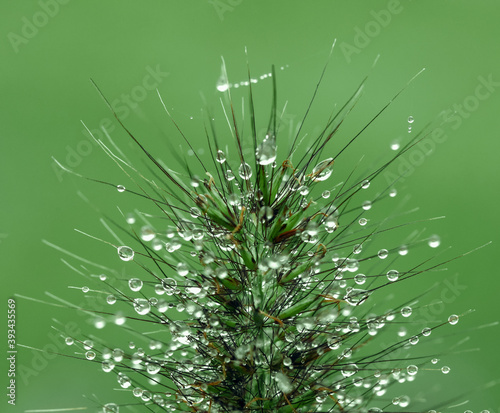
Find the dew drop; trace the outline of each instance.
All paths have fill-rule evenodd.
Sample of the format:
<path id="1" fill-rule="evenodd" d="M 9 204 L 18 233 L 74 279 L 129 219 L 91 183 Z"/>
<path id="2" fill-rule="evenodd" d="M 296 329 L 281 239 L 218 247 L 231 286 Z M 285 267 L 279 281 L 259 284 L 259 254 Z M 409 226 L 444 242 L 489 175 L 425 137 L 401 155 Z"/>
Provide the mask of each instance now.
<path id="1" fill-rule="evenodd" d="M 387 279 L 392 282 L 394 282 L 398 280 L 399 276 L 399 272 L 396 270 L 389 270 L 386 275 L 387 275 Z"/>
<path id="2" fill-rule="evenodd" d="M 399 141 L 396 140 L 392 142 L 390 146 L 391 150 L 395 151 L 399 149 L 400 148 L 400 144 Z"/>
<path id="3" fill-rule="evenodd" d="M 227 170 L 225 176 L 225 177 L 227 181 L 231 181 L 235 179 L 234 173 L 230 170 Z"/>
<path id="4" fill-rule="evenodd" d="M 221 150 L 218 150 L 217 153 L 216 159 L 218 163 L 222 164 L 226 161 L 226 157 L 225 153 Z"/>
<path id="5" fill-rule="evenodd" d="M 329 158 L 324 160 L 319 163 L 314 167 L 310 176 L 313 181 L 323 181 L 327 179 L 331 176 L 332 172 L 332 166 L 334 161 L 333 158 Z"/>
<path id="6" fill-rule="evenodd" d="M 435 358 L 434 357 L 431 361 L 432 364 L 437 364 L 439 361 L 439 359 Z"/>
<path id="7" fill-rule="evenodd" d="M 96 356 L 96 353 L 93 351 L 87 351 L 85 354 L 86 359 L 89 360 L 94 360 Z"/>
<path id="8" fill-rule="evenodd" d="M 249 180 L 252 176 L 252 170 L 249 164 L 247 163 L 242 163 L 239 168 L 238 171 L 240 177 L 245 180 Z"/>
<path id="9" fill-rule="evenodd" d="M 322 198 L 327 199 L 329 198 L 331 194 L 330 191 L 326 190 L 324 192 L 323 190 L 322 197 Z"/>
<path id="10" fill-rule="evenodd" d="M 84 286 L 81 288 L 83 293 L 88 293 L 90 290 L 91 289 L 87 286 Z"/>
<path id="11" fill-rule="evenodd" d="M 359 285 L 361 285 L 365 283 L 366 281 L 366 275 L 365 275 L 361 273 L 359 274 L 357 274 L 354 278 L 355 283 Z"/>
<path id="12" fill-rule="evenodd" d="M 401 245 L 398 250 L 398 254 L 402 256 L 404 256 L 408 254 L 408 247 L 405 245 Z"/>
<path id="13" fill-rule="evenodd" d="M 457 324 L 459 320 L 459 316 L 454 314 L 452 315 L 450 315 L 448 319 L 449 324 L 453 325 Z"/>
<path id="14" fill-rule="evenodd" d="M 437 235 L 432 235 L 428 240 L 428 245 L 432 248 L 437 248 L 440 244 L 440 237 Z"/>
<path id="15" fill-rule="evenodd" d="M 388 256 L 388 250 L 386 249 L 382 249 L 378 251 L 378 257 L 381 259 L 386 259 Z"/>
<path id="16" fill-rule="evenodd" d="M 410 336 L 409 343 L 412 345 L 416 345 L 419 341 L 419 337 L 417 336 L 412 336 L 411 338 Z"/>
<path id="17" fill-rule="evenodd" d="M 141 239 L 146 242 L 148 242 L 152 240 L 156 237 L 156 233 L 155 232 L 151 227 L 147 226 L 143 226 L 141 229 Z"/>
<path id="18" fill-rule="evenodd" d="M 353 253 L 356 254 L 360 254 L 362 251 L 362 246 L 363 248 L 362 244 L 356 244 L 353 248 Z"/>
<path id="19" fill-rule="evenodd" d="M 137 278 L 131 278 L 128 283 L 129 287 L 132 291 L 137 292 L 141 290 L 143 286 L 143 281 Z"/>
<path id="20" fill-rule="evenodd" d="M 121 246 L 117 248 L 117 251 L 120 259 L 124 261 L 129 261 L 133 260 L 135 254 L 133 249 L 127 246 Z"/>
<path id="21" fill-rule="evenodd" d="M 118 192 L 120 192 L 120 193 L 125 191 L 126 190 L 125 186 L 121 185 L 117 185 L 117 187 L 116 187 Z"/>
<path id="22" fill-rule="evenodd" d="M 372 206 L 372 202 L 367 200 L 368 201 L 364 201 L 362 205 L 363 210 L 370 210 Z"/>
<path id="23" fill-rule="evenodd" d="M 370 181 L 368 180 L 364 180 L 361 184 L 361 188 L 364 189 L 368 189 L 370 186 Z"/>
<path id="24" fill-rule="evenodd" d="M 190 214 L 192 218 L 197 218 L 201 216 L 201 213 L 199 209 L 195 207 L 191 207 L 193 208 L 190 208 Z"/>
<path id="25" fill-rule="evenodd" d="M 186 264 L 182 262 L 179 262 L 177 265 L 176 270 L 177 268 L 177 273 L 181 276 L 185 277 L 186 276 L 190 273 Z"/>
<path id="26" fill-rule="evenodd" d="M 358 222 L 360 226 L 365 226 L 367 223 L 369 221 L 365 218 L 360 218 Z"/>
<path id="27" fill-rule="evenodd" d="M 112 371 L 114 369 L 115 365 L 116 364 L 112 361 L 108 360 L 104 360 L 101 365 L 103 371 L 107 373 Z"/>
<path id="28" fill-rule="evenodd" d="M 74 339 L 71 337 L 66 337 L 65 340 L 66 345 L 70 346 L 74 344 Z"/>
<path id="29" fill-rule="evenodd" d="M 422 335 L 426 337 L 430 335 L 432 331 L 432 329 L 427 327 L 422 329 Z"/>
<path id="30" fill-rule="evenodd" d="M 414 120 L 413 116 L 409 116 L 408 119 L 408 123 L 411 124 L 415 121 Z"/>
<path id="31" fill-rule="evenodd" d="M 389 196 L 393 198 L 397 196 L 397 190 L 395 189 L 391 189 L 389 192 Z"/>
<path id="32" fill-rule="evenodd" d="M 151 310 L 151 306 L 148 300 L 140 298 L 136 298 L 138 299 L 135 299 L 133 304 L 136 312 L 141 315 L 145 315 L 149 313 Z"/>
<path id="33" fill-rule="evenodd" d="M 451 370 L 450 367 L 446 366 L 443 366 L 441 369 L 442 373 L 444 374 L 448 374 L 450 371 Z"/>
<path id="34" fill-rule="evenodd" d="M 161 367 L 159 364 L 151 364 L 151 363 L 147 365 L 147 372 L 150 374 L 156 374 L 160 371 Z"/>
<path id="35" fill-rule="evenodd" d="M 358 368 L 356 364 L 348 364 L 342 368 L 341 372 L 344 377 L 349 377 L 357 373 L 358 372 Z"/>
<path id="36" fill-rule="evenodd" d="M 416 375 L 418 371 L 418 367 L 415 365 L 409 365 L 407 368 L 407 373 L 411 376 L 412 376 Z"/>
<path id="37" fill-rule="evenodd" d="M 262 142 L 257 148 L 256 152 L 256 156 L 257 162 L 261 165 L 267 165 L 271 164 L 275 161 L 277 149 L 276 144 L 276 139 L 274 135 L 266 135 L 265 139 Z"/>
<path id="38" fill-rule="evenodd" d="M 114 403 L 108 403 L 104 405 L 102 411 L 104 413 L 119 413 L 119 406 Z"/>
<path id="39" fill-rule="evenodd" d="M 407 317 L 411 316 L 412 312 L 412 308 L 408 306 L 404 306 L 406 307 L 401 308 L 401 314 L 403 317 Z"/>

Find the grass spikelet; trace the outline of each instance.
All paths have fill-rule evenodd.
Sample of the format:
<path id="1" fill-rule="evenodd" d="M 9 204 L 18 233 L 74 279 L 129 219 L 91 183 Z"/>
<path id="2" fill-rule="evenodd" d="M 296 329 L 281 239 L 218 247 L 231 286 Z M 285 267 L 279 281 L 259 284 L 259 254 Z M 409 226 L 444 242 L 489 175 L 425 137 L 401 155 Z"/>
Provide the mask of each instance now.
<path id="1" fill-rule="evenodd" d="M 228 86 L 222 108 L 232 139 L 220 132 L 209 113 L 204 131 L 211 156 L 208 161 L 196 155 L 198 166 L 185 161 L 185 171 L 178 174 L 154 156 L 115 114 L 117 121 L 150 163 L 143 171 L 96 138 L 96 142 L 130 181 L 125 185 L 86 178 L 117 189 L 124 197 L 148 199 L 152 211 L 126 211 L 118 218 L 105 216 L 101 219 L 110 239 L 100 239 L 125 265 L 125 272 L 88 261 L 70 253 L 68 267 L 86 279 L 86 285 L 74 287 L 106 303 L 106 310 L 82 309 L 98 323 L 111 322 L 110 328 L 129 338 L 124 342 L 91 334 L 81 337 L 64 337 L 74 356 L 98 364 L 105 374 L 114 375 L 124 394 L 112 394 L 108 403 L 95 402 L 107 413 L 122 411 L 209 412 L 275 412 L 279 413 L 404 411 L 411 404 L 412 411 L 437 410 L 449 401 L 429 397 L 412 402 L 411 382 L 419 375 L 447 375 L 449 367 L 439 364 L 434 331 L 457 323 L 462 313 L 417 330 L 411 322 L 411 313 L 425 304 L 425 293 L 410 292 L 394 307 L 388 299 L 394 286 L 430 271 L 439 272 L 446 263 L 435 255 L 423 255 L 417 265 L 405 257 L 409 249 L 424 253 L 439 245 L 439 239 L 424 235 L 421 228 L 432 220 L 401 223 L 393 218 L 407 215 L 408 211 L 397 211 L 395 201 L 397 181 L 388 186 L 379 179 L 383 171 L 429 133 L 431 126 L 413 134 L 397 153 L 362 172 L 362 163 L 345 168 L 344 157 L 352 143 L 368 134 L 370 126 L 402 92 L 398 93 L 347 141 L 341 136 L 343 125 L 361 97 L 366 78 L 346 102 L 327 118 L 320 132 L 310 138 L 301 155 L 297 150 L 303 137 L 302 128 L 313 103 L 313 98 L 293 139 L 281 139 L 277 77 L 273 67 L 271 108 L 263 136 L 256 113 L 250 70 L 248 94 L 241 118 Z M 383 236 L 387 232 L 411 234 L 394 245 L 384 245 Z M 159 94 L 162 105 L 186 144 L 193 149 Z M 368 219 L 372 209 L 389 211 L 381 221 Z M 50 297 L 55 305 L 82 310 L 62 299 Z M 341 177 L 336 171 L 341 166 L 350 172 Z"/>

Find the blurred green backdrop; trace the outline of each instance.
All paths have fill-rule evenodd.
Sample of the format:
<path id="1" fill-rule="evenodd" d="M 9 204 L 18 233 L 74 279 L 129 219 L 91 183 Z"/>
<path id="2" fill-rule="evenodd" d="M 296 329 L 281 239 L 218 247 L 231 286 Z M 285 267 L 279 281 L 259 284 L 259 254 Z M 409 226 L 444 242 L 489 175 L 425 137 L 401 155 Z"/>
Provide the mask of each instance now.
<path id="1" fill-rule="evenodd" d="M 17 294 L 44 299 L 44 290 L 77 302 L 82 297 L 66 287 L 82 283 L 60 260 L 62 254 L 42 243 L 42 238 L 84 257 L 115 263 L 115 253 L 75 232 L 74 228 L 102 235 L 97 215 L 76 193 L 81 191 L 101 208 L 116 212 L 117 195 L 56 170 L 51 155 L 81 174 L 118 182 L 124 178 L 91 142 L 80 121 L 94 131 L 105 125 L 121 147 L 130 144 L 89 81 L 91 77 L 120 111 L 127 125 L 164 161 L 178 168 L 164 136 L 176 150 L 180 139 L 159 104 L 154 88 L 158 87 L 170 110 L 197 150 L 204 147 L 204 116 L 200 109 L 218 106 L 217 82 L 221 73 L 221 55 L 227 63 L 230 80 L 237 82 L 246 80 L 246 46 L 254 78 L 269 72 L 272 63 L 277 65 L 280 106 L 288 99 L 289 122 L 295 128 L 307 106 L 334 39 L 338 41 L 313 112 L 308 131 L 351 93 L 380 55 L 370 75 L 365 94 L 346 131 L 355 132 L 417 72 L 426 69 L 372 128 L 368 138 L 353 147 L 353 163 L 364 154 L 387 152 L 392 141 L 407 134 L 409 114 L 414 117 L 413 130 L 417 131 L 430 121 L 443 122 L 442 110 L 449 116 L 445 126 L 447 139 L 435 144 L 432 153 L 409 162 L 415 171 L 397 186 L 401 192 L 412 196 L 410 204 L 421 208 L 411 219 L 445 215 L 447 219 L 432 223 L 432 231 L 440 234 L 443 248 L 453 247 L 447 258 L 494 240 L 494 244 L 447 266 L 447 275 L 427 275 L 411 286 L 421 290 L 433 284 L 432 277 L 448 277 L 466 288 L 448 302 L 440 318 L 472 308 L 477 311 L 460 321 L 456 341 L 471 336 L 464 348 L 482 350 L 446 358 L 453 372 L 446 377 L 447 385 L 461 392 L 471 388 L 470 403 L 456 409 L 500 411 L 498 388 L 474 388 L 498 378 L 498 342 L 500 338 L 498 327 L 468 330 L 498 320 L 498 292 L 500 285 L 496 261 L 499 237 L 499 130 L 497 122 L 500 105 L 499 2 L 495 0 L 348 1 L 222 0 L 177 1 L 165 0 L 117 1 L 28 0 L 2 3 L 0 56 L 1 66 L 1 215 L 2 297 L 5 314 L 7 298 Z M 95 410 L 95 404 L 81 396 L 94 394 L 105 403 L 106 388 L 116 387 L 114 379 L 98 372 L 98 367 L 60 357 L 47 361 L 29 350 L 20 350 L 17 362 L 24 375 L 17 378 L 17 407 L 9 407 L 3 395 L 1 411 L 79 407 Z M 85 319 L 63 310 L 17 299 L 17 342 L 40 348 L 52 343 L 54 332 L 50 326 Z M 269 109 L 270 79 L 263 79 L 254 86 L 264 113 Z M 6 343 L 6 328 L 0 341 Z"/>

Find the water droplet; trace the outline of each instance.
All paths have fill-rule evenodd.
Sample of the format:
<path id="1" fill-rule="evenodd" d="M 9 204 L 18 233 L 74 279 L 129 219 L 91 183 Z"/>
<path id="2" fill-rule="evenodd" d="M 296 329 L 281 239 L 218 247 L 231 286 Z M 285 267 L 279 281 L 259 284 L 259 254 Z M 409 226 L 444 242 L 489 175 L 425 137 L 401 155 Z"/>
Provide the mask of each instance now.
<path id="1" fill-rule="evenodd" d="M 386 275 L 387 275 L 387 279 L 392 282 L 394 282 L 398 280 L 399 276 L 399 272 L 396 270 L 389 270 Z"/>
<path id="2" fill-rule="evenodd" d="M 108 403 L 104 405 L 102 411 L 104 413 L 119 413 L 119 406 L 114 403 Z"/>
<path id="3" fill-rule="evenodd" d="M 366 281 L 366 275 L 359 273 L 361 274 L 357 274 L 354 278 L 355 283 L 359 285 L 361 285 L 365 283 Z"/>
<path id="4" fill-rule="evenodd" d="M 124 192 L 126 190 L 125 186 L 121 185 L 117 185 L 117 187 L 116 187 L 118 192 Z"/>
<path id="5" fill-rule="evenodd" d="M 365 226 L 367 223 L 369 221 L 365 218 L 360 218 L 358 222 L 360 226 Z"/>
<path id="6" fill-rule="evenodd" d="M 419 341 L 419 337 L 415 335 L 415 336 L 410 337 L 409 342 L 412 345 L 416 345 Z"/>
<path id="7" fill-rule="evenodd" d="M 322 196 L 324 199 L 328 199 L 329 198 L 331 194 L 330 191 L 326 190 L 324 192 L 323 190 Z"/>
<path id="8" fill-rule="evenodd" d="M 275 378 L 278 387 L 282 392 L 286 393 L 290 393 L 293 389 L 292 385 L 289 378 L 284 374 L 280 372 L 277 372 Z"/>
<path id="9" fill-rule="evenodd" d="M 94 360 L 96 356 L 96 353 L 93 351 L 87 351 L 85 354 L 86 359 L 89 360 Z"/>
<path id="10" fill-rule="evenodd" d="M 266 135 L 265 139 L 262 142 L 258 147 L 256 151 L 256 156 L 257 162 L 261 165 L 267 165 L 271 164 L 275 161 L 277 149 L 276 144 L 276 139 L 274 135 Z"/>
<path id="11" fill-rule="evenodd" d="M 218 150 L 217 153 L 216 159 L 218 163 L 222 164 L 223 163 L 226 161 L 226 156 L 224 152 L 222 150 Z"/>
<path id="12" fill-rule="evenodd" d="M 397 194 L 397 190 L 395 189 L 391 189 L 389 192 L 389 196 L 393 198 L 394 196 L 395 198 Z"/>
<path id="13" fill-rule="evenodd" d="M 186 264 L 182 262 L 179 262 L 177 265 L 177 272 L 179 275 L 184 277 L 188 275 L 190 273 Z"/>
<path id="14" fill-rule="evenodd" d="M 90 290 L 91 289 L 87 286 L 84 286 L 81 288 L 83 293 L 88 293 Z"/>
<path id="15" fill-rule="evenodd" d="M 319 163 L 314 167 L 310 176 L 313 181 L 323 181 L 327 179 L 331 176 L 332 172 L 332 166 L 334 162 L 333 158 L 329 158 L 325 160 L 324 160 Z"/>
<path id="16" fill-rule="evenodd" d="M 238 171 L 240 177 L 245 180 L 249 180 L 251 177 L 253 172 L 249 164 L 247 163 L 242 163 L 239 168 Z"/>
<path id="17" fill-rule="evenodd" d="M 362 305 L 360 304 L 364 303 L 369 296 L 369 292 L 365 290 L 360 289 L 350 288 L 344 298 L 344 300 L 349 304 L 353 306 Z"/>
<path id="18" fill-rule="evenodd" d="M 136 312 L 141 315 L 145 315 L 149 313 L 151 310 L 151 306 L 148 300 L 140 298 L 136 298 L 138 299 L 135 299 L 133 304 Z"/>
<path id="19" fill-rule="evenodd" d="M 304 186 L 302 186 L 298 189 L 301 195 L 306 196 L 309 194 L 309 189 L 308 187 L 303 185 Z"/>
<path id="20" fill-rule="evenodd" d="M 440 237 L 437 235 L 432 235 L 428 240 L 428 245 L 432 248 L 437 248 L 440 244 Z"/>
<path id="21" fill-rule="evenodd" d="M 119 348 L 115 348 L 112 352 L 112 356 L 114 361 L 117 362 L 121 362 L 123 359 L 125 353 L 124 352 L 124 351 Z"/>
<path id="22" fill-rule="evenodd" d="M 370 185 L 370 181 L 368 180 L 364 180 L 363 182 L 362 180 L 361 187 L 363 189 L 368 189 Z"/>
<path id="23" fill-rule="evenodd" d="M 408 123 L 411 124 L 415 121 L 414 120 L 413 116 L 409 116 L 408 119 Z"/>
<path id="24" fill-rule="evenodd" d="M 353 248 L 353 253 L 356 254 L 356 255 L 361 253 L 362 251 L 362 244 L 356 244 Z"/>
<path id="25" fill-rule="evenodd" d="M 159 364 L 153 364 L 151 363 L 147 365 L 147 372 L 150 374 L 156 374 L 160 371 L 161 367 Z"/>
<path id="26" fill-rule="evenodd" d="M 235 179 L 234 173 L 230 170 L 227 170 L 225 176 L 225 177 L 227 181 L 231 181 Z"/>
<path id="27" fill-rule="evenodd" d="M 148 242 L 152 240 L 156 237 L 156 233 L 155 232 L 151 227 L 147 226 L 143 226 L 141 229 L 141 239 L 146 242 Z"/>
<path id="28" fill-rule="evenodd" d="M 287 357 L 286 356 L 283 360 L 283 362 L 284 366 L 288 366 L 287 367 L 291 365 L 292 363 L 292 362 L 291 358 Z"/>
<path id="29" fill-rule="evenodd" d="M 116 364 L 112 361 L 108 360 L 104 360 L 101 364 L 102 370 L 107 373 L 112 371 L 114 369 L 115 365 Z"/>
<path id="30" fill-rule="evenodd" d="M 190 214 L 192 218 L 197 218 L 201 216 L 201 213 L 199 209 L 195 207 L 191 207 L 193 208 L 190 208 Z"/>
<path id="31" fill-rule="evenodd" d="M 117 380 L 119 384 L 122 388 L 128 388 L 131 386 L 131 382 L 130 378 L 129 378 L 122 373 L 120 373 Z"/>
<path id="32" fill-rule="evenodd" d="M 443 366 L 441 369 L 442 373 L 444 374 L 448 374 L 450 371 L 451 370 L 450 367 L 446 366 Z"/>
<path id="33" fill-rule="evenodd" d="M 348 364 L 342 368 L 341 372 L 344 377 L 349 377 L 357 373 L 358 372 L 358 368 L 356 364 Z"/>
<path id="34" fill-rule="evenodd" d="M 141 290 L 143 286 L 143 281 L 137 278 L 131 278 L 128 283 L 129 287 L 132 291 L 137 292 Z"/>
<path id="35" fill-rule="evenodd" d="M 450 315 L 448 319 L 449 324 L 453 325 L 457 324 L 459 320 L 459 316 L 454 314 L 452 315 Z"/>
<path id="36" fill-rule="evenodd" d="M 73 345 L 74 343 L 74 339 L 71 337 L 66 337 L 65 339 L 65 343 L 69 346 Z"/>
<path id="37" fill-rule="evenodd" d="M 395 151 L 399 149 L 400 148 L 400 144 L 399 141 L 395 140 L 393 141 L 392 142 L 390 146 L 391 150 Z"/>
<path id="38" fill-rule="evenodd" d="M 408 247 L 405 245 L 401 245 L 398 250 L 398 254 L 402 256 L 404 256 L 408 254 Z"/>
<path id="39" fill-rule="evenodd" d="M 133 249 L 127 246 L 121 246 L 116 249 L 121 260 L 125 261 L 129 261 L 133 260 L 135 254 Z"/>
<path id="40" fill-rule="evenodd" d="M 432 364 L 437 364 L 439 361 L 439 359 L 435 358 L 434 357 L 431 361 Z"/>
<path id="41" fill-rule="evenodd" d="M 410 306 L 406 306 L 402 308 L 401 309 L 401 314 L 403 317 L 407 317 L 411 316 L 412 312 L 412 308 Z"/>
<path id="42" fill-rule="evenodd" d="M 432 329 L 427 327 L 422 329 L 422 335 L 426 337 L 430 335 L 432 331 Z"/>
<path id="43" fill-rule="evenodd" d="M 115 304 L 117 300 L 115 296 L 113 295 L 108 295 L 106 299 L 106 302 L 110 305 L 111 305 Z"/>
<path id="44" fill-rule="evenodd" d="M 388 250 L 386 249 L 382 249 L 378 251 L 378 257 L 381 259 L 386 259 L 388 256 Z"/>
<path id="45" fill-rule="evenodd" d="M 94 344 L 92 340 L 84 340 L 83 345 L 84 349 L 87 350 L 91 350 L 93 348 Z"/>
<path id="46" fill-rule="evenodd" d="M 415 365 L 409 365 L 407 368 L 407 373 L 411 376 L 412 376 L 416 375 L 418 371 L 418 367 Z"/>
<path id="47" fill-rule="evenodd" d="M 363 210 L 370 210 L 372 206 L 372 202 L 367 200 L 368 201 L 364 201 L 362 205 Z"/>

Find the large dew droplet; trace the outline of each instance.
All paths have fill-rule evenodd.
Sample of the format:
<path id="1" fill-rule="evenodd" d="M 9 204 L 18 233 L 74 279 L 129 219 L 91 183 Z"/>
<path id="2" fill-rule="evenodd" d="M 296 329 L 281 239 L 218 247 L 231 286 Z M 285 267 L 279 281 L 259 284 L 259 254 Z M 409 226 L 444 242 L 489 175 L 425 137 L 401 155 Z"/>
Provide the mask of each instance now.
<path id="1" fill-rule="evenodd" d="M 440 237 L 437 235 L 433 235 L 429 238 L 428 242 L 428 245 L 432 248 L 437 248 L 440 244 Z"/>
<path id="2" fill-rule="evenodd" d="M 140 315 L 144 315 L 148 314 L 151 310 L 151 306 L 148 300 L 140 298 L 136 298 L 133 303 L 135 311 Z"/>
<path id="3" fill-rule="evenodd" d="M 240 177 L 245 180 L 249 180 L 251 177 L 253 172 L 249 164 L 247 163 L 242 163 L 239 168 L 238 171 Z"/>
<path id="4" fill-rule="evenodd" d="M 104 413 L 119 413 L 119 406 L 114 403 L 108 403 L 104 405 L 102 411 Z"/>
<path id="5" fill-rule="evenodd" d="M 314 167 L 312 172 L 310 176 L 313 181 L 323 181 L 327 179 L 331 176 L 332 172 L 332 166 L 334 162 L 334 158 L 329 158 L 319 163 Z"/>
<path id="6" fill-rule="evenodd" d="M 127 246 L 121 246 L 116 249 L 121 260 L 125 261 L 129 261 L 133 260 L 135 254 L 133 249 Z"/>
<path id="7" fill-rule="evenodd" d="M 274 135 L 266 135 L 265 139 L 262 142 L 256 149 L 256 156 L 257 162 L 261 165 L 267 165 L 271 164 L 275 161 L 277 149 L 276 144 L 276 139 Z"/>
<path id="8" fill-rule="evenodd" d="M 129 287 L 132 291 L 137 292 L 141 290 L 143 286 L 143 281 L 137 278 L 131 278 L 128 283 L 129 285 Z"/>
<path id="9" fill-rule="evenodd" d="M 225 162 L 226 161 L 226 157 L 225 153 L 221 150 L 218 150 L 217 152 L 217 156 L 216 158 L 217 162 L 221 164 Z"/>

